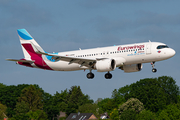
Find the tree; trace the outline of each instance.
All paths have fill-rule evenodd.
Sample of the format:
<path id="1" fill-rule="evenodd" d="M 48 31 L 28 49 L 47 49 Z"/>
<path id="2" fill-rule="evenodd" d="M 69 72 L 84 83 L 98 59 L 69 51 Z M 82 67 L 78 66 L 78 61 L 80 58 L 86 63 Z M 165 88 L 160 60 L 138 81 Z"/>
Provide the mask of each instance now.
<path id="1" fill-rule="evenodd" d="M 128 95 L 131 88 L 129 85 L 127 85 L 117 90 L 116 88 L 112 93 L 112 96 L 111 96 L 113 100 L 114 105 L 115 107 L 113 108 L 118 108 L 118 105 L 122 104 L 127 101 L 126 99 Z"/>
<path id="2" fill-rule="evenodd" d="M 115 108 L 110 114 L 110 118 L 113 120 L 119 120 L 119 111 Z"/>
<path id="3" fill-rule="evenodd" d="M 96 104 L 86 103 L 88 104 L 85 104 L 81 106 L 79 106 L 78 112 L 85 113 L 93 113 L 96 117 L 100 117 L 100 114 L 104 113 L 103 112 L 99 110 L 98 105 Z"/>
<path id="4" fill-rule="evenodd" d="M 88 95 L 84 95 L 81 90 L 80 87 L 81 86 L 72 86 L 68 93 L 67 97 L 66 100 L 67 98 L 67 103 L 68 105 L 66 109 L 67 116 L 68 115 L 71 113 L 75 113 L 79 106 L 83 105 L 87 103 L 93 103 L 93 100 L 90 100 Z"/>
<path id="5" fill-rule="evenodd" d="M 135 98 L 132 98 L 130 99 L 126 102 L 120 106 L 119 110 L 120 114 L 121 115 L 124 111 L 131 110 L 132 113 L 132 110 L 137 114 L 143 110 L 144 110 L 144 108 L 143 103 L 139 101 L 139 100 Z"/>
<path id="6" fill-rule="evenodd" d="M 129 110 L 125 110 L 120 116 L 120 120 L 135 120 L 136 118 L 136 111 L 132 109 L 127 109 Z"/>
<path id="7" fill-rule="evenodd" d="M 37 87 L 39 86 L 31 85 L 27 87 L 22 90 L 22 93 L 20 97 L 19 98 L 19 102 L 22 102 L 23 101 L 28 105 L 29 109 L 29 110 L 33 111 L 37 111 L 35 110 L 40 109 L 40 111 L 43 107 L 43 97 L 42 90 L 39 88 Z"/>
<path id="8" fill-rule="evenodd" d="M 14 110 L 14 109 L 16 106 L 17 100 L 18 102 L 18 96 L 19 98 L 22 90 L 23 89 L 28 86 L 30 85 L 24 84 L 16 86 L 12 85 L 11 86 L 7 86 L 2 84 L 0 84 L 0 102 L 5 105 L 7 106 L 7 111 L 6 109 L 7 113 L 7 116 L 10 117 L 11 117 L 16 114 Z"/>
<path id="9" fill-rule="evenodd" d="M 20 101 L 22 102 L 17 102 L 16 107 L 14 110 L 16 113 L 16 115 L 14 115 L 14 118 L 20 120 L 24 120 L 29 118 L 28 115 L 25 114 L 29 112 L 29 107 L 27 103 L 24 102 L 26 101 Z"/>
<path id="10" fill-rule="evenodd" d="M 159 114 L 158 119 L 161 120 L 165 120 L 163 119 L 169 120 L 167 119 L 172 120 L 179 120 L 180 118 L 180 112 L 179 105 L 175 104 L 171 104 L 169 105 L 168 105 L 166 109 L 162 110 Z"/>
<path id="11" fill-rule="evenodd" d="M 127 85 L 123 87 L 122 87 L 119 89 L 117 90 L 116 88 L 112 93 L 112 98 L 116 100 L 115 101 L 119 104 L 120 104 L 126 101 L 128 99 L 126 99 L 128 96 L 131 89 L 131 86 Z"/>
<path id="12" fill-rule="evenodd" d="M 42 110 L 36 110 L 34 111 L 30 111 L 27 113 L 28 117 L 32 120 L 47 120 L 47 116 L 45 112 Z"/>
<path id="13" fill-rule="evenodd" d="M 59 114 L 56 109 L 56 106 L 54 106 L 53 101 L 53 96 L 51 94 L 44 92 L 43 95 L 43 101 L 44 105 L 43 106 L 43 110 L 47 113 L 48 117 L 49 120 L 52 120 L 55 115 L 56 117 L 58 113 Z"/>
<path id="14" fill-rule="evenodd" d="M 4 119 L 2 118 L 7 117 L 6 114 L 7 114 L 6 111 L 7 107 L 4 105 L 0 103 L 0 119 Z"/>
<path id="15" fill-rule="evenodd" d="M 144 110 L 142 111 L 138 114 L 136 116 L 136 120 L 155 120 L 157 118 L 154 112 L 153 114 L 152 112 L 148 110 Z"/>
<path id="16" fill-rule="evenodd" d="M 2 83 L 0 83 L 0 89 L 2 89 L 6 87 L 7 86 Z"/>
<path id="17" fill-rule="evenodd" d="M 99 109 L 104 112 L 108 112 L 106 113 L 110 114 L 114 108 L 117 108 L 117 106 L 114 102 L 114 100 L 109 98 L 106 98 L 104 99 L 100 102 L 98 102 Z"/>
<path id="18" fill-rule="evenodd" d="M 145 108 L 151 111 L 156 112 L 160 110 L 162 110 L 166 108 L 166 104 L 167 105 L 174 103 L 176 104 L 178 102 L 179 88 L 175 83 L 176 83 L 174 79 L 172 77 L 162 76 L 163 77 L 155 78 L 148 78 L 138 81 L 137 82 L 130 85 L 131 89 L 130 88 L 129 93 L 130 94 L 126 95 L 126 99 L 128 99 L 132 97 L 134 97 L 138 99 L 144 104 Z"/>
<path id="19" fill-rule="evenodd" d="M 99 104 L 97 103 L 100 102 L 104 99 L 100 98 L 98 98 L 95 102 L 95 104 Z"/>
<path id="20" fill-rule="evenodd" d="M 51 107 L 50 111 L 51 113 L 52 116 L 53 114 L 53 118 L 57 117 L 59 115 L 60 111 L 61 111 L 65 112 L 68 106 L 67 101 L 67 96 L 68 94 L 67 89 L 63 91 L 61 91 L 61 93 L 56 92 L 52 98 L 51 103 L 49 104 Z"/>

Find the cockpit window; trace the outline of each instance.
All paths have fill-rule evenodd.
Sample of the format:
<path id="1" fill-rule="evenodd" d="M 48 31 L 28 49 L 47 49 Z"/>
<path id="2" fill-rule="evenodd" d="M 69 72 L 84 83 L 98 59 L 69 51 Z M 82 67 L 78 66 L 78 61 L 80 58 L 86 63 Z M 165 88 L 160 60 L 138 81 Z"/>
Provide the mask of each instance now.
<path id="1" fill-rule="evenodd" d="M 169 48 L 167 45 L 160 45 L 156 48 L 158 49 Z"/>

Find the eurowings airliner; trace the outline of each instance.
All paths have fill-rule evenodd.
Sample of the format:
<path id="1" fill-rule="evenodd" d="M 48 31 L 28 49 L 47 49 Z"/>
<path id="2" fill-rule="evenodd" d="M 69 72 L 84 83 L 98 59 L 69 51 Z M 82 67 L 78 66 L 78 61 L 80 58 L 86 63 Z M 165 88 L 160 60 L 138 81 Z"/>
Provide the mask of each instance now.
<path id="1" fill-rule="evenodd" d="M 45 52 L 30 34 L 24 29 L 19 29 L 17 30 L 20 41 L 24 55 L 24 59 L 7 59 L 5 60 L 11 61 L 15 61 L 17 64 L 22 65 L 28 67 L 44 69 L 48 70 L 61 71 L 67 71 L 84 70 L 88 69 L 90 71 L 87 75 L 88 80 L 89 79 L 93 79 L 94 77 L 94 73 L 93 75 L 92 70 L 96 70 L 99 72 L 107 72 L 104 77 L 107 79 L 111 79 L 112 75 L 109 71 L 114 71 L 117 67 L 127 73 L 140 71 L 142 69 L 143 63 L 151 63 L 152 67 L 152 72 L 154 73 L 158 70 L 154 68 L 154 66 L 155 62 L 165 60 L 170 58 L 174 56 L 176 52 L 171 48 L 169 48 L 166 44 L 158 42 L 150 42 L 152 41 L 141 43 L 123 45 L 119 45 L 107 47 L 88 49 L 64 52 L 52 53 Z"/>

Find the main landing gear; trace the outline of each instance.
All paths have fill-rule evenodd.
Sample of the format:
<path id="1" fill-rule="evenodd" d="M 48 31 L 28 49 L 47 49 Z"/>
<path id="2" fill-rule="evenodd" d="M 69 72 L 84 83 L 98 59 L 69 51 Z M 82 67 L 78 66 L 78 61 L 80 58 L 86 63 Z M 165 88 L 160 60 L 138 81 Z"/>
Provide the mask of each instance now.
<path id="1" fill-rule="evenodd" d="M 107 79 L 111 79 L 112 78 L 112 74 L 108 72 L 108 73 L 105 74 L 105 78 Z"/>
<path id="2" fill-rule="evenodd" d="M 94 74 L 90 71 L 87 75 L 88 80 L 89 79 L 93 79 L 94 78 Z M 108 73 L 105 74 L 105 78 L 107 79 L 111 79 L 112 78 L 112 74 L 108 72 Z"/>
<path id="3" fill-rule="evenodd" d="M 93 79 L 94 78 L 94 74 L 91 72 L 87 74 L 87 78 L 89 79 Z"/>
<path id="4" fill-rule="evenodd" d="M 153 67 L 155 66 L 155 64 L 154 66 L 155 62 L 151 62 L 152 68 L 153 68 L 152 71 L 154 73 L 158 72 L 157 71 L 157 69 Z"/>

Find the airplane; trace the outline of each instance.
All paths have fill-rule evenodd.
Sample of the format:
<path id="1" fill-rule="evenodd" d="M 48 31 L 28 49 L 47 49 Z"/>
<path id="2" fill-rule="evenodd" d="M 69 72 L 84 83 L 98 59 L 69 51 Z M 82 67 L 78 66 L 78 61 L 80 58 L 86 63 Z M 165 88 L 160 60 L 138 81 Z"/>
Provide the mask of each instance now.
<path id="1" fill-rule="evenodd" d="M 142 64 L 145 63 L 151 63 L 152 67 L 152 72 L 154 73 L 158 71 L 155 67 L 154 69 L 155 63 L 155 62 L 165 60 L 170 58 L 174 56 L 176 53 L 173 49 L 168 47 L 166 44 L 158 42 L 151 42 L 149 39 L 149 42 L 146 42 L 134 44 L 120 45 L 105 47 L 98 48 L 88 49 L 72 51 L 52 53 L 45 52 L 30 34 L 24 29 L 19 29 L 17 30 L 20 41 L 24 55 L 24 59 L 7 59 L 5 60 L 11 61 L 15 61 L 17 64 L 22 65 L 27 67 L 38 68 L 47 70 L 62 71 L 69 71 L 84 70 L 88 69 L 90 72 L 86 75 L 88 79 L 93 79 L 94 77 L 94 73 L 93 75 L 92 70 L 97 70 L 97 72 L 107 72 L 104 77 L 107 79 L 111 79 L 112 75 L 109 71 L 113 71 L 117 68 L 118 68 L 125 71 L 124 72 L 128 73 L 133 72 L 137 72 L 141 70 L 143 66 Z"/>

